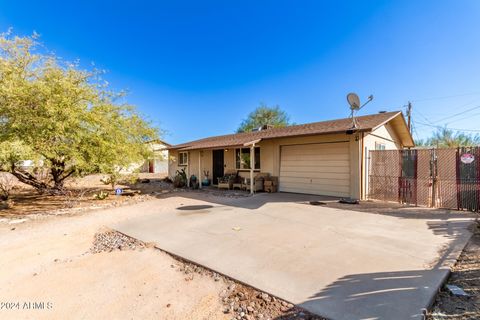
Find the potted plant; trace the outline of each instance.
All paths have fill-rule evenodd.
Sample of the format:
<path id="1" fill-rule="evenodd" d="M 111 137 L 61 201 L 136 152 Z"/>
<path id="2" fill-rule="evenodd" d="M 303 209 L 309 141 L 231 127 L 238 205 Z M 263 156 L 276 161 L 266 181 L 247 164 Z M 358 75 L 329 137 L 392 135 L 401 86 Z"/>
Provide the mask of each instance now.
<path id="1" fill-rule="evenodd" d="M 205 178 L 202 182 L 202 186 L 208 186 L 210 185 L 209 172 L 208 170 L 204 170 L 204 173 L 203 171 Z"/>

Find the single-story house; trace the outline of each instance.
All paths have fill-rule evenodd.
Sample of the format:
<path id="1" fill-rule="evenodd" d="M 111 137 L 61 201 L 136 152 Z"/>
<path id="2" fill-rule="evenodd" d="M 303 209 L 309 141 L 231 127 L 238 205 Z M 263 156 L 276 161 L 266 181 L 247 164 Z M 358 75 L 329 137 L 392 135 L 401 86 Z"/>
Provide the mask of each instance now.
<path id="1" fill-rule="evenodd" d="M 171 145 L 162 140 L 158 139 L 153 141 L 148 142 L 150 148 L 152 152 L 152 156 L 147 160 L 143 164 L 140 169 L 141 172 L 150 173 L 168 174 L 168 149 Z"/>
<path id="2" fill-rule="evenodd" d="M 127 168 L 124 168 L 119 172 L 124 173 L 140 172 L 143 173 L 154 173 L 168 175 L 168 149 L 171 145 L 160 139 L 150 141 L 146 142 L 145 143 L 151 151 L 151 156 L 144 161 L 130 164 Z"/>
<path id="3" fill-rule="evenodd" d="M 257 173 L 266 173 L 279 178 L 279 192 L 287 192 L 326 195 L 362 199 L 366 196 L 367 183 L 368 151 L 378 149 L 401 149 L 415 145 L 401 110 L 356 117 L 356 128 L 352 128 L 354 122 L 349 118 L 296 125 L 279 128 L 260 127 L 257 131 L 210 137 L 176 145 L 169 148 L 169 176 L 173 178 L 177 170 L 184 168 L 188 177 L 192 175 L 205 179 L 204 173 L 208 171 L 213 184 L 227 171 L 237 170 L 242 177 L 251 177 Z"/>

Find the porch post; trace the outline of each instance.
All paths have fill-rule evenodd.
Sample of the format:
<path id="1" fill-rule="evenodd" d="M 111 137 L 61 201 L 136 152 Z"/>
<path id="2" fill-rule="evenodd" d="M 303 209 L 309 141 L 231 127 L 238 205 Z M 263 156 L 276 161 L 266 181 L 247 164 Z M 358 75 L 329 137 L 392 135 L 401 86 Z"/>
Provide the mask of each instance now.
<path id="1" fill-rule="evenodd" d="M 254 192 L 254 176 L 255 152 L 254 153 L 255 147 L 255 143 L 253 143 L 250 148 L 250 192 L 253 196 Z"/>
<path id="2" fill-rule="evenodd" d="M 197 177 L 199 184 L 199 189 L 203 188 L 202 187 L 201 174 L 201 158 L 203 151 L 199 150 L 198 167 L 198 179 Z"/>
<path id="3" fill-rule="evenodd" d="M 254 179 L 255 159 L 255 145 L 261 141 L 261 139 L 258 139 L 253 141 L 245 143 L 243 146 L 246 147 L 250 146 L 250 192 L 253 196 L 254 192 Z"/>

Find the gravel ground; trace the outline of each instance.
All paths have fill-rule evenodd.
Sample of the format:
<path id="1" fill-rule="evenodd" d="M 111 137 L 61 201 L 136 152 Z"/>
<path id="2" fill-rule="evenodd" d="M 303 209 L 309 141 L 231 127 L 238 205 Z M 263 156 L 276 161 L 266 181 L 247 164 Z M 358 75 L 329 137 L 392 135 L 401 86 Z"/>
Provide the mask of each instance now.
<path id="1" fill-rule="evenodd" d="M 121 233 L 111 230 L 107 230 L 109 231 L 99 232 L 94 235 L 94 239 L 92 247 L 90 248 L 90 252 L 94 254 L 102 252 L 111 252 L 115 250 L 134 250 L 138 249 L 141 250 L 151 246 L 148 245 L 143 242 L 127 236 Z"/>
<path id="2" fill-rule="evenodd" d="M 462 253 L 454 267 L 452 268 L 452 272 L 446 284 L 456 285 L 464 289 L 464 291 L 470 295 L 470 297 L 460 297 L 451 295 L 445 287 L 439 292 L 431 312 L 426 319 L 433 320 L 459 320 L 461 319 L 476 320 L 480 319 L 480 223 L 474 227 L 474 234 Z"/>

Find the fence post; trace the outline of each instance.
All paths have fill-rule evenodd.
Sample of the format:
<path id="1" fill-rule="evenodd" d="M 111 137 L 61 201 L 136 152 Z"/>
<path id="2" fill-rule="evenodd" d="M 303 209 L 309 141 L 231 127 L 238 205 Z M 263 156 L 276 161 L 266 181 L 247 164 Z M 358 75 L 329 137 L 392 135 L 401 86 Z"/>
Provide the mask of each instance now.
<path id="1" fill-rule="evenodd" d="M 431 163 L 430 170 L 431 170 L 430 174 L 432 181 L 431 191 L 432 193 L 430 204 L 430 207 L 435 207 L 436 205 L 436 198 L 437 200 L 436 191 L 437 175 L 436 164 L 437 166 L 436 159 L 436 153 L 434 148 L 430 149 L 431 159 Z"/>

